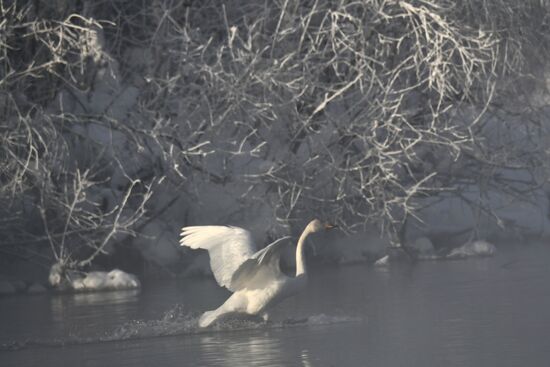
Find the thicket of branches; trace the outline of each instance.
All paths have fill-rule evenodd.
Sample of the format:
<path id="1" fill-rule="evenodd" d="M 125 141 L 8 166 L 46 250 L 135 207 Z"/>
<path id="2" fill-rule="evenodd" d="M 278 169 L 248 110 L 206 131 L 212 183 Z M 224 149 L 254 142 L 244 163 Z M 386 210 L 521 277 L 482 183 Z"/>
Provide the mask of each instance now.
<path id="1" fill-rule="evenodd" d="M 493 0 L 460 2 L 424 0 L 306 1 L 156 1 L 107 0 L 80 4 L 38 1 L 0 1 L 0 106 L 4 118 L 0 126 L 0 230 L 3 238 L 0 251 L 30 256 L 30 241 L 48 244 L 55 259 L 74 267 L 87 265 L 122 233 L 132 234 L 143 220 L 154 182 L 169 183 L 188 195 L 200 191 L 201 183 L 240 184 L 243 207 L 260 198 L 272 207 L 280 224 L 292 226 L 313 215 L 329 218 L 350 231 L 373 223 L 397 241 L 404 222 L 416 213 L 416 198 L 460 188 L 460 184 L 476 182 L 523 196 L 542 182 L 539 169 L 547 158 L 541 138 L 547 133 L 538 113 L 543 106 L 529 103 L 549 50 L 548 3 Z M 114 79 L 117 89 L 103 110 L 88 110 L 82 96 L 92 97 L 101 79 Z M 126 114 L 117 114 L 113 109 L 127 85 L 139 90 Z M 495 172 L 501 169 L 517 170 L 530 175 L 520 190 Z M 509 109 L 526 119 L 522 121 L 498 120 L 499 114 Z M 94 140 L 91 128 L 104 128 L 111 139 Z M 77 104 L 64 107 L 62 94 L 72 95 Z M 163 214 L 157 209 L 148 211 L 147 218 Z M 497 127 L 499 139 L 491 137 Z"/>
<path id="2" fill-rule="evenodd" d="M 67 5 L 58 10 L 50 2 L 2 1 L 0 5 L 0 68 L 0 107 L 3 116 L 0 126 L 0 251 L 43 264 L 54 262 L 69 268 L 84 268 L 100 254 L 104 254 L 113 241 L 122 239 L 123 235 L 134 234 L 134 226 L 145 214 L 145 205 L 151 194 L 151 180 L 145 182 L 125 174 L 127 168 L 121 166 L 114 148 L 100 144 L 87 134 L 87 126 L 94 124 L 116 129 L 120 121 L 113 121 L 107 114 L 91 113 L 85 109 L 79 112 L 68 110 L 54 104 L 61 91 L 84 92 L 93 88 L 93 75 L 108 56 L 94 42 L 101 24 L 92 18 L 75 13 Z M 114 184 L 112 176 L 114 172 L 124 176 Z"/>

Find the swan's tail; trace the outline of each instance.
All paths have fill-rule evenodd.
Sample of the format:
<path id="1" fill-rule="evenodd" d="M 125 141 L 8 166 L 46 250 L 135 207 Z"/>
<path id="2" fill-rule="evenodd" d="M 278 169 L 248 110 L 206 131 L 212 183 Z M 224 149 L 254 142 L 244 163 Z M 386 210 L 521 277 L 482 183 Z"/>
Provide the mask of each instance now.
<path id="1" fill-rule="evenodd" d="M 217 319 L 218 315 L 217 310 L 212 310 L 214 311 L 207 311 L 203 313 L 199 319 L 199 325 L 202 329 L 209 326 Z"/>

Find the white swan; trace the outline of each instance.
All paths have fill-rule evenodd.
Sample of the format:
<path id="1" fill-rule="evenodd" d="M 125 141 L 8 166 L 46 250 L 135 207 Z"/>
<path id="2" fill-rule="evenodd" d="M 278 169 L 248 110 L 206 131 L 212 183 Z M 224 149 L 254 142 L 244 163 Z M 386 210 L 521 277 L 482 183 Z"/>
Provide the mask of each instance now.
<path id="1" fill-rule="evenodd" d="M 189 247 L 193 249 L 205 249 L 209 252 L 211 268 L 215 278 L 219 285 L 225 287 L 234 293 L 223 304 L 215 310 L 205 312 L 199 319 L 199 327 L 207 327 L 221 317 L 233 314 L 262 315 L 267 320 L 267 310 L 284 299 L 295 294 L 305 286 L 307 276 L 304 252 L 304 244 L 308 234 L 334 228 L 331 224 L 323 224 L 319 219 L 314 219 L 305 228 L 298 241 L 296 251 L 296 277 L 289 277 L 282 273 L 279 266 L 279 259 L 287 237 L 277 240 L 261 250 L 256 251 L 250 232 L 241 228 L 226 226 L 194 226 L 182 228 L 180 245 Z"/>

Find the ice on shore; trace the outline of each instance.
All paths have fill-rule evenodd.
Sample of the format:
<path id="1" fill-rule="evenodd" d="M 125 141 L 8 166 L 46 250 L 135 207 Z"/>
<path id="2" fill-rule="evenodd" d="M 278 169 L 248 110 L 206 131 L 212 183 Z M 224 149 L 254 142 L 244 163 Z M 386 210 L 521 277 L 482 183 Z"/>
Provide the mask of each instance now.
<path id="1" fill-rule="evenodd" d="M 486 241 L 480 240 L 476 240 L 478 241 L 469 242 L 459 247 L 454 249 L 448 254 L 447 254 L 446 258 L 450 259 L 463 258 L 477 256 L 492 256 L 496 251 L 496 247 L 492 244 Z"/>
<path id="2" fill-rule="evenodd" d="M 118 269 L 115 269 L 108 272 L 104 271 L 94 271 L 86 273 L 82 273 L 73 271 L 64 271 L 62 267 L 58 264 L 54 264 L 50 271 L 49 281 L 52 286 L 62 289 L 71 289 L 77 291 L 98 291 L 103 290 L 132 289 L 139 288 L 141 284 L 137 276 Z"/>
<path id="3" fill-rule="evenodd" d="M 75 290 L 104 290 L 127 289 L 140 288 L 140 283 L 138 279 L 135 275 L 127 273 L 118 269 L 115 269 L 109 272 L 99 271 L 94 271 L 86 274 L 84 277 L 71 280 L 71 287 Z"/>

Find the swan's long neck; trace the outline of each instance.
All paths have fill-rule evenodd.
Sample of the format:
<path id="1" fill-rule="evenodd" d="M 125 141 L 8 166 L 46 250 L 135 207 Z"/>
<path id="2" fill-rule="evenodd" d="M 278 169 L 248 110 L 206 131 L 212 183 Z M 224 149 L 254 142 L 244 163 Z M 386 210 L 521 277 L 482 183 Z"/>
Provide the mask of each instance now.
<path id="1" fill-rule="evenodd" d="M 307 237 L 310 233 L 310 230 L 307 226 L 301 235 L 298 241 L 296 251 L 296 276 L 303 275 L 301 274 L 306 274 L 305 253 L 305 241 Z"/>

